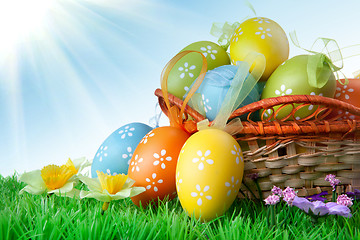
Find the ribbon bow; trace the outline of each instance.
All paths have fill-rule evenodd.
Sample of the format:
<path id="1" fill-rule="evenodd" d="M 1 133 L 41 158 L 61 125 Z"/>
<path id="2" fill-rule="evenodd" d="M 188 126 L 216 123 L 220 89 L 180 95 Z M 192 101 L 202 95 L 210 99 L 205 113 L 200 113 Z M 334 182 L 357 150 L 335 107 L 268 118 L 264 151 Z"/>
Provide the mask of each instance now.
<path id="1" fill-rule="evenodd" d="M 218 37 L 218 41 L 219 45 L 225 49 L 225 51 L 227 50 L 230 44 L 230 42 L 231 38 L 235 31 L 240 25 L 242 23 L 238 22 L 234 22 L 233 24 L 226 22 L 224 23 L 213 23 L 212 28 L 211 26 L 210 34 L 216 37 Z M 256 12 L 254 8 L 250 2 L 246 0 L 244 3 L 253 13 L 256 17 Z M 242 22 L 249 18 L 251 16 L 247 16 L 240 22 Z"/>
<path id="2" fill-rule="evenodd" d="M 327 71 L 326 66 L 330 67 L 332 72 L 336 73 L 336 79 L 342 84 L 348 84 L 348 80 L 345 76 L 345 82 L 341 82 L 339 76 L 338 72 L 343 68 L 343 58 L 339 47 L 337 43 L 334 39 L 324 38 L 318 38 L 314 43 L 311 49 L 318 44 L 322 48 L 320 52 L 315 51 L 306 49 L 301 47 L 297 38 L 295 30 L 289 34 L 292 41 L 294 45 L 308 52 L 313 54 L 308 57 L 307 72 L 308 78 L 308 82 L 310 86 L 318 88 L 325 86 L 329 79 L 331 72 Z M 339 65 L 335 65 L 334 62 L 339 62 Z M 333 52 L 329 50 L 334 49 Z"/>
<path id="3" fill-rule="evenodd" d="M 188 102 L 192 96 L 201 84 L 205 76 L 207 69 L 207 61 L 205 56 L 200 52 L 191 50 L 187 50 L 179 53 L 170 60 L 166 65 L 163 70 L 161 74 L 161 87 L 165 103 L 168 109 L 168 117 L 170 122 L 170 126 L 178 127 L 191 134 L 197 130 L 196 123 L 192 120 L 185 119 L 183 118 L 186 106 Z M 203 60 L 203 64 L 199 75 L 197 79 L 194 83 L 192 87 L 189 91 L 182 105 L 180 110 L 175 106 L 171 106 L 168 98 L 167 83 L 169 74 L 171 70 L 180 59 L 186 55 L 193 52 L 201 54 Z"/>
<path id="4" fill-rule="evenodd" d="M 218 37 L 218 41 L 219 45 L 225 49 L 225 51 L 227 50 L 230 44 L 230 41 L 232 36 L 235 31 L 240 25 L 239 21 L 232 24 L 231 24 L 227 22 L 223 23 L 213 23 L 212 28 L 211 26 L 210 34 L 216 37 Z"/>

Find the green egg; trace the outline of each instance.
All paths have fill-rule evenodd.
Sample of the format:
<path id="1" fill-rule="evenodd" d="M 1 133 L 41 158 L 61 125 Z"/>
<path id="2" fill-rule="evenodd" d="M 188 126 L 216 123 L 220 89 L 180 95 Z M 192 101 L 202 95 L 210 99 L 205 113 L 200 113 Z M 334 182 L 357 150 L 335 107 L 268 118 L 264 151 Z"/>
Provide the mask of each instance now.
<path id="1" fill-rule="evenodd" d="M 197 53 L 189 53 L 178 61 L 172 69 L 169 75 L 168 80 L 168 91 L 172 94 L 181 99 L 182 99 L 200 73 L 203 63 L 201 55 Z M 190 44 L 180 51 L 191 50 L 198 51 L 204 54 L 207 60 L 208 66 L 207 70 L 211 70 L 217 67 L 224 65 L 230 64 L 230 59 L 226 51 L 221 47 L 215 43 L 208 41 L 201 41 Z"/>
<path id="2" fill-rule="evenodd" d="M 310 55 L 298 55 L 286 61 L 275 70 L 267 81 L 261 96 L 262 99 L 287 95 L 317 95 L 334 98 L 336 87 L 336 79 L 328 63 L 324 61 L 322 68 L 316 70 L 316 80 L 327 80 L 327 83 L 323 86 L 318 88 L 309 84 L 308 77 L 308 62 Z M 306 117 L 313 113 L 317 108 L 317 106 L 309 105 L 298 110 L 294 115 L 295 119 L 301 119 Z M 276 117 L 278 119 L 282 119 L 290 114 L 292 107 L 288 106 L 279 111 Z M 272 114 L 272 110 L 268 110 L 262 114 L 265 119 L 269 118 Z M 274 107 L 275 112 L 279 107 Z M 288 119 L 293 121 L 293 116 Z M 295 107 L 299 105 L 295 104 Z"/>

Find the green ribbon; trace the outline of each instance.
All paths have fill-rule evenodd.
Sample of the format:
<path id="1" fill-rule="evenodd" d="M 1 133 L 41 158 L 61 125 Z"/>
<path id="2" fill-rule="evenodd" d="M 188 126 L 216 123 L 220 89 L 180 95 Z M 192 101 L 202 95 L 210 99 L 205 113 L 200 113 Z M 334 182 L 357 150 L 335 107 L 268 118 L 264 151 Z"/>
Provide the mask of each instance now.
<path id="1" fill-rule="evenodd" d="M 211 26 L 210 34 L 216 37 L 218 37 L 218 41 L 219 45 L 225 49 L 225 51 L 227 50 L 230 44 L 230 40 L 232 36 L 235 31 L 240 25 L 239 21 L 232 24 L 231 24 L 227 22 L 223 23 L 213 23 L 212 28 Z"/>
<path id="2" fill-rule="evenodd" d="M 239 22 L 235 22 L 232 24 L 228 23 L 230 22 L 220 23 L 213 23 L 212 28 L 211 26 L 210 34 L 216 37 L 218 37 L 218 41 L 219 45 L 225 49 L 226 52 L 228 48 L 229 47 L 231 38 L 235 31 L 240 25 L 241 23 L 250 18 L 250 16 L 247 16 Z M 255 10 L 251 3 L 247 0 L 245 0 L 244 3 L 252 12 L 255 17 L 257 15 Z"/>
<path id="3" fill-rule="evenodd" d="M 360 56 L 360 44 L 354 44 L 356 45 L 352 45 L 341 48 L 341 52 L 343 57 L 343 59 L 349 59 L 353 57 L 356 57 Z M 359 70 L 352 73 L 354 78 L 360 78 L 360 70 Z"/>
<path id="4" fill-rule="evenodd" d="M 313 54 L 314 55 L 309 55 L 308 59 L 307 68 L 308 82 L 311 87 L 321 88 L 326 85 L 329 79 L 331 73 L 327 69 L 328 66 L 336 75 L 336 79 L 342 84 L 348 84 L 348 80 L 343 73 L 345 80 L 344 82 L 341 82 L 338 72 L 343 68 L 343 58 L 339 47 L 337 43 L 334 39 L 324 38 L 318 38 L 314 43 L 311 49 L 313 49 L 317 44 L 321 47 L 321 51 L 319 52 L 313 50 L 309 50 L 301 47 L 297 38 L 295 30 L 289 34 L 292 41 L 295 46 Z M 336 62 L 339 62 L 339 64 L 335 65 Z"/>

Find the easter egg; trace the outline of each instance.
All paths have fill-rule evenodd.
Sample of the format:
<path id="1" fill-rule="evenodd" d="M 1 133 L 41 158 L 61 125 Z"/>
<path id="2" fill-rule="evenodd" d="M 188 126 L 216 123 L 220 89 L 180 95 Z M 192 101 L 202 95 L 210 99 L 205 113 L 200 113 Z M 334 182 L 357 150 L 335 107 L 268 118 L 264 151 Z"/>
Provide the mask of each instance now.
<path id="1" fill-rule="evenodd" d="M 166 127 L 168 126 L 154 129 L 145 136 L 134 152 L 129 166 L 128 177 L 136 181 L 135 182 L 134 186 L 140 187 L 144 187 L 146 191 L 136 196 L 131 198 L 134 204 L 145 206 L 152 200 L 171 200 L 176 196 L 175 171 L 179 153 L 183 145 L 190 135 L 181 129 L 176 127 Z"/>
<path id="2" fill-rule="evenodd" d="M 196 92 L 201 94 L 201 98 L 205 113 L 207 118 L 211 121 L 213 121 L 218 113 L 222 105 L 226 95 L 230 87 L 232 81 L 238 69 L 238 66 L 230 65 L 225 65 L 216 68 L 207 72 L 204 79 L 202 83 Z M 255 85 L 248 96 L 241 103 L 239 100 L 235 102 L 235 109 L 246 105 L 256 101 L 260 100 L 260 94 L 259 86 Z"/>
<path id="3" fill-rule="evenodd" d="M 224 214 L 236 198 L 241 185 L 244 167 L 243 155 L 238 143 L 230 134 L 218 129 L 205 129 L 193 134 L 186 142 L 182 148 L 180 153 L 176 170 L 176 186 L 180 203 L 189 216 L 194 216 L 198 219 L 208 221 Z"/>
<path id="4" fill-rule="evenodd" d="M 202 56 L 198 53 L 189 53 L 178 61 L 172 69 L 169 74 L 168 79 L 168 92 L 172 94 L 181 99 L 182 99 L 194 81 L 200 73 L 203 63 Z M 217 44 L 209 41 L 201 41 L 190 44 L 180 51 L 191 50 L 200 52 L 206 57 L 208 66 L 208 71 L 222 65 L 230 64 L 230 60 L 228 55 L 226 51 L 221 47 Z"/>
<path id="5" fill-rule="evenodd" d="M 286 61 L 275 70 L 266 83 L 261 96 L 262 99 L 287 95 L 316 95 L 328 97 L 333 97 L 335 92 L 336 84 L 336 80 L 334 75 L 328 64 L 324 63 L 322 71 L 322 74 L 316 75 L 316 78 L 326 76 L 328 81 L 323 87 L 319 88 L 311 86 L 308 81 L 307 67 L 309 55 L 298 55 Z M 316 106 L 310 105 L 299 110 L 294 115 L 296 119 L 300 119 L 310 115 L 316 110 Z M 280 110 L 275 118 L 281 119 L 287 116 L 291 113 L 292 107 L 288 106 Z M 266 112 L 262 113 L 265 119 L 269 118 L 272 114 L 272 110 L 267 110 Z M 274 107 L 275 112 L 279 107 Z M 293 105 L 297 106 L 299 105 L 295 104 Z"/>
<path id="6" fill-rule="evenodd" d="M 266 59 L 266 65 L 265 70 L 260 80 L 263 81 L 267 80 L 274 70 L 289 57 L 289 43 L 285 32 L 277 23 L 270 19 L 259 17 L 255 17 L 242 22 L 236 30 L 230 40 L 230 55 L 232 63 L 234 64 L 238 61 L 243 61 L 249 52 L 254 51 L 263 54 Z"/>
<path id="7" fill-rule="evenodd" d="M 91 168 L 91 173 L 92 177 L 97 177 L 96 171 L 98 171 L 110 174 L 127 174 L 128 170 L 129 163 L 134 151 L 139 143 L 142 139 L 152 128 L 146 124 L 134 122 L 123 126 L 118 129 L 111 134 L 101 145 L 94 156 Z"/>
<path id="8" fill-rule="evenodd" d="M 337 81 L 337 85 L 335 94 L 334 98 L 347 103 L 351 104 L 356 107 L 360 107 L 360 80 L 359 78 L 356 78 L 352 79 L 348 79 L 348 84 L 344 85 Z M 344 111 L 344 115 L 340 119 L 360 120 L 360 116 L 357 116 L 350 113 L 341 109 L 337 109 L 334 113 L 329 115 L 329 117 L 336 115 L 342 114 Z M 344 82 L 344 79 L 340 81 Z"/>

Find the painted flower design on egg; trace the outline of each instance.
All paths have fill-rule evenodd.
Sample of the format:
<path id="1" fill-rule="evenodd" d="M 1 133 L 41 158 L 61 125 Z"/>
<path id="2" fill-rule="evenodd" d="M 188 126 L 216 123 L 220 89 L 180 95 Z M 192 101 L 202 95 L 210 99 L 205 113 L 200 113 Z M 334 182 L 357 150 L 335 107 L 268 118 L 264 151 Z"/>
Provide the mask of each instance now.
<path id="1" fill-rule="evenodd" d="M 211 154 L 211 151 L 209 150 L 205 151 L 204 155 L 200 149 L 198 152 L 197 150 L 197 155 L 200 157 L 193 158 L 192 162 L 195 163 L 199 162 L 198 168 L 199 170 L 203 170 L 205 166 L 204 163 L 209 163 L 207 164 L 211 165 L 215 162 L 211 159 L 206 158 Z"/>
<path id="2" fill-rule="evenodd" d="M 152 187 L 155 192 L 159 191 L 158 190 L 158 185 L 157 187 L 158 182 L 159 184 L 163 183 L 163 179 L 158 179 L 157 181 L 156 177 L 157 179 L 157 174 L 155 173 L 153 173 L 151 177 L 153 179 L 148 178 L 144 179 L 150 184 L 145 187 L 147 188 L 145 189 L 150 190 Z"/>
<path id="3" fill-rule="evenodd" d="M 139 155 L 135 155 L 134 161 L 131 162 L 130 166 L 132 166 L 131 170 L 133 173 L 136 169 L 137 173 L 138 171 L 139 173 L 140 169 L 138 165 L 139 163 L 143 162 L 143 158 L 139 158 Z"/>
<path id="4" fill-rule="evenodd" d="M 265 18 L 258 17 L 256 18 L 252 21 L 255 21 L 259 23 L 260 24 L 265 23 L 263 22 L 270 23 L 269 19 Z"/>
<path id="5" fill-rule="evenodd" d="M 205 96 L 206 95 L 202 94 L 202 98 L 204 106 L 205 111 L 207 114 L 207 112 L 212 110 L 211 106 L 209 104 L 209 99 L 205 98 Z"/>
<path id="6" fill-rule="evenodd" d="M 296 120 L 300 120 L 302 118 L 299 116 L 295 116 L 298 115 L 299 113 L 300 112 L 295 112 L 295 115 L 294 115 Z M 314 107 L 314 105 L 309 105 L 308 107 L 308 111 L 312 111 Z M 311 92 L 310 95 L 315 96 L 316 96 L 316 93 L 315 92 Z M 323 96 L 323 93 L 319 93 L 318 96 Z"/>
<path id="7" fill-rule="evenodd" d="M 227 196 L 230 196 L 232 191 L 235 192 L 235 186 L 238 185 L 239 181 L 239 179 L 236 180 L 236 182 L 234 176 L 231 177 L 231 182 L 229 181 L 230 182 L 225 182 L 225 186 L 229 188 L 230 188 L 227 193 Z"/>
<path id="8" fill-rule="evenodd" d="M 180 153 L 184 153 L 184 149 L 186 145 L 186 142 L 185 142 L 180 152 Z"/>
<path id="9" fill-rule="evenodd" d="M 133 127 L 130 128 L 130 126 L 124 126 L 126 127 L 118 132 L 121 136 L 121 139 L 123 139 L 127 136 L 131 137 L 132 135 L 133 137 L 133 133 L 131 132 L 135 131 L 135 128 Z"/>
<path id="10" fill-rule="evenodd" d="M 190 76 L 189 77 L 193 78 L 194 76 L 194 74 L 190 71 L 193 70 L 197 67 L 194 65 L 189 66 L 189 64 L 190 63 L 186 62 L 184 63 L 184 67 L 180 67 L 177 69 L 181 72 L 180 74 L 180 78 L 183 79 L 185 77 L 186 73 Z"/>
<path id="11" fill-rule="evenodd" d="M 208 54 L 210 55 L 211 59 L 215 60 L 216 59 L 215 54 L 219 53 L 216 51 L 218 50 L 212 49 L 213 48 L 209 45 L 206 47 L 201 47 L 200 49 L 206 58 Z"/>
<path id="12" fill-rule="evenodd" d="M 242 28 L 240 27 L 234 32 L 239 35 L 243 34 Z"/>
<path id="13" fill-rule="evenodd" d="M 132 153 L 132 148 L 131 147 L 127 147 L 127 153 L 124 153 L 122 156 L 123 159 L 128 159 L 128 164 L 130 164 L 130 162 L 133 152 Z"/>
<path id="14" fill-rule="evenodd" d="M 178 192 L 180 189 L 180 184 L 184 181 L 181 179 L 179 179 L 180 175 L 180 173 L 178 170 L 176 179 L 177 181 L 177 188 Z"/>
<path id="15" fill-rule="evenodd" d="M 160 152 L 160 154 L 156 153 L 153 154 L 154 158 L 156 159 L 153 163 L 154 166 L 156 166 L 160 164 L 161 168 L 164 169 L 166 168 L 165 160 L 167 161 L 171 161 L 172 159 L 172 157 L 170 156 L 166 156 L 166 150 L 164 149 L 163 148 Z"/>
<path id="16" fill-rule="evenodd" d="M 288 95 L 292 93 L 292 89 L 288 88 L 290 89 L 286 89 L 286 87 L 283 83 L 280 87 L 280 90 L 275 90 L 275 94 L 281 96 Z"/>
<path id="17" fill-rule="evenodd" d="M 114 176 L 118 174 L 117 172 L 113 172 L 112 174 L 110 169 L 108 169 L 107 168 L 106 173 L 110 175 L 114 175 Z"/>
<path id="18" fill-rule="evenodd" d="M 233 36 L 232 35 L 232 40 L 230 41 L 234 42 L 237 42 L 239 40 L 239 36 L 243 34 L 242 28 L 238 28 L 235 32 Z"/>
<path id="19" fill-rule="evenodd" d="M 96 157 L 99 157 L 100 155 L 99 162 L 102 162 L 103 161 L 103 157 L 107 157 L 108 155 L 109 154 L 105 151 L 108 149 L 108 146 L 101 146 L 97 154 L 96 153 Z"/>
<path id="20" fill-rule="evenodd" d="M 268 110 L 264 111 L 264 115 L 267 119 L 268 118 L 272 115 L 272 110 L 270 109 L 266 109 Z"/>
<path id="21" fill-rule="evenodd" d="M 340 120 L 344 120 L 348 119 L 353 120 L 356 118 L 355 115 L 351 114 L 347 111 L 345 111 L 344 116 L 338 119 Z M 338 112 L 339 115 L 343 114 L 343 112 L 344 111 L 340 110 Z"/>
<path id="22" fill-rule="evenodd" d="M 231 150 L 231 153 L 236 156 L 236 164 L 239 164 L 240 163 L 240 159 L 243 163 L 243 158 L 244 157 L 240 156 L 241 150 L 239 147 L 238 149 L 236 145 L 232 146 L 234 147 L 234 150 Z"/>
<path id="23" fill-rule="evenodd" d="M 211 200 L 212 198 L 212 196 L 210 195 L 206 195 L 205 197 L 205 193 L 211 188 L 209 186 L 205 186 L 202 191 L 201 188 L 199 184 L 198 183 L 195 187 L 197 191 L 198 192 L 191 192 L 191 196 L 196 198 L 198 197 L 197 203 L 200 207 L 203 203 L 203 198 L 204 200 L 206 199 Z"/>
<path id="24" fill-rule="evenodd" d="M 272 37 L 272 34 L 270 33 L 271 29 L 269 28 L 264 29 L 263 27 L 259 27 L 258 29 L 259 31 L 254 33 L 257 35 L 260 35 L 261 37 L 261 39 L 265 39 L 267 37 L 265 36 Z"/>
<path id="25" fill-rule="evenodd" d="M 308 108 L 309 112 L 310 111 L 312 110 L 314 106 L 313 105 L 309 105 Z M 309 94 L 314 96 L 317 94 L 314 92 L 312 92 Z M 323 96 L 323 93 L 319 93 L 318 97 L 319 96 Z"/>
<path id="26" fill-rule="evenodd" d="M 338 98 L 343 94 L 344 94 L 344 98 L 347 100 L 351 97 L 347 94 L 350 93 L 354 92 L 354 89 L 352 88 L 348 88 L 348 86 L 347 85 L 343 85 L 343 88 L 337 87 L 336 90 L 335 97 Z"/>
<path id="27" fill-rule="evenodd" d="M 141 140 L 140 143 L 146 144 L 148 140 L 148 138 L 149 138 L 153 137 L 155 134 L 152 130 L 144 136 Z"/>

